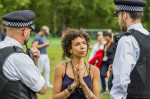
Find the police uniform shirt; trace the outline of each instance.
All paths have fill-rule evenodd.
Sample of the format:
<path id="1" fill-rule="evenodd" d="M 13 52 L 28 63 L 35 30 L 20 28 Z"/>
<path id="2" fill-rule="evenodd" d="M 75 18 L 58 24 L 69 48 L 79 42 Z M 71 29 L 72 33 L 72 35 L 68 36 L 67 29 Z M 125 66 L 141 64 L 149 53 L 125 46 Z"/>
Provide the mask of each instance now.
<path id="1" fill-rule="evenodd" d="M 35 92 L 39 92 L 42 88 L 44 86 L 45 82 L 44 78 L 42 77 L 38 69 L 35 65 L 31 58 L 27 55 L 23 53 L 15 53 L 11 55 L 10 55 L 6 60 L 3 66 L 3 71 L 5 76 L 9 79 L 14 81 L 19 80 L 20 80 L 28 87 Z M 0 43 L 0 49 L 8 46 L 17 46 L 21 48 L 22 48 L 21 44 L 17 41 L 14 39 L 7 36 L 6 36 L 5 40 L 1 42 Z"/>
<path id="2" fill-rule="evenodd" d="M 135 38 L 131 35 L 127 36 L 124 36 L 119 40 L 115 56 L 113 64 L 113 73 L 114 77 L 113 82 L 113 86 L 110 93 L 111 99 L 126 99 L 127 95 L 127 91 L 128 85 L 130 82 L 130 74 L 131 72 L 134 68 L 139 57 L 140 50 L 137 42 Z M 129 27 L 128 30 L 133 29 L 134 29 L 141 32 L 142 33 L 146 35 L 149 35 L 149 32 L 145 29 L 143 27 L 141 23 L 137 23 L 139 24 L 135 24 Z"/>

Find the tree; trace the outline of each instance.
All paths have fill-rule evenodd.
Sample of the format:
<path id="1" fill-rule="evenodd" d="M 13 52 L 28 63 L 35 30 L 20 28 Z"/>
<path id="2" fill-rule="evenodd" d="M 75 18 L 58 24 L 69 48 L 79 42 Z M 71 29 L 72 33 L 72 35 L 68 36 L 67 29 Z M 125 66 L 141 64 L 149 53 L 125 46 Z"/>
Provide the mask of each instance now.
<path id="1" fill-rule="evenodd" d="M 112 31 L 120 31 L 120 29 L 118 25 L 117 21 L 114 16 L 113 18 L 113 14 L 115 11 L 115 6 L 113 2 L 113 0 L 1 0 L 0 3 L 0 11 L 1 9 L 0 19 L 4 14 L 17 10 L 23 10 L 28 9 L 34 11 L 36 15 L 36 19 L 34 20 L 34 24 L 37 30 L 35 31 L 39 31 L 40 27 L 44 25 L 46 25 L 51 28 L 50 29 L 53 36 L 57 35 L 61 35 L 62 31 L 69 27 L 72 28 L 80 28 L 97 29 L 101 29 L 110 28 L 114 30 Z M 150 14 L 150 8 L 149 6 L 150 2 L 149 0 L 145 0 L 148 4 L 144 9 L 143 25 L 148 29 L 149 28 L 150 20 L 149 18 Z"/>

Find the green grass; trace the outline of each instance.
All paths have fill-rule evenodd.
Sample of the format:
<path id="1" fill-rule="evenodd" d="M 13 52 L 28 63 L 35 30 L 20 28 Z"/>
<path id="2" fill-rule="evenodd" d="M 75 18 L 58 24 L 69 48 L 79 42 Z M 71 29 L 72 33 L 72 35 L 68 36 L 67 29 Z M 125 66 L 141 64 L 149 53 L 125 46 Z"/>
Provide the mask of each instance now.
<path id="1" fill-rule="evenodd" d="M 50 59 L 50 80 L 51 84 L 53 84 L 54 78 L 54 74 L 56 65 L 62 62 L 66 62 L 61 60 L 62 58 L 62 50 L 61 45 L 60 41 L 61 43 L 61 38 L 48 38 L 48 41 L 52 42 L 51 43 L 51 44 L 48 48 L 48 55 Z M 38 99 L 52 99 L 52 89 L 50 88 L 48 88 L 46 94 L 42 95 L 39 95 L 38 93 Z M 100 99 L 110 99 L 109 95 L 100 95 Z M 30 37 L 30 39 L 28 43 L 29 48 L 30 47 L 33 40 L 33 37 Z M 85 61 L 89 61 L 88 60 L 89 55 L 91 51 L 90 49 L 89 51 L 86 57 L 85 56 Z M 97 40 L 92 40 L 91 44 L 93 45 L 96 41 Z M 67 61 L 69 60 L 67 57 Z"/>

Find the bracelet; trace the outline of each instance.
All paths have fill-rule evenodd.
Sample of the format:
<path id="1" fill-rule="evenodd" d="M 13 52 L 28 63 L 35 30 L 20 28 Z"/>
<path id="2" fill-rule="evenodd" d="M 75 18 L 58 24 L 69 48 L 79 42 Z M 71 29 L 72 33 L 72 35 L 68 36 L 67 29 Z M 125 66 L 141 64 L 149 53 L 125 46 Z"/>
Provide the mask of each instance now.
<path id="1" fill-rule="evenodd" d="M 89 95 L 85 96 L 86 98 L 87 99 L 91 99 L 91 98 L 93 95 L 92 90 Z"/>
<path id="2" fill-rule="evenodd" d="M 68 90 L 71 94 L 75 92 L 75 90 L 74 92 L 71 88 L 71 83 L 68 87 Z"/>
<path id="3" fill-rule="evenodd" d="M 66 93 L 64 89 L 64 93 L 67 98 L 69 97 Z"/>

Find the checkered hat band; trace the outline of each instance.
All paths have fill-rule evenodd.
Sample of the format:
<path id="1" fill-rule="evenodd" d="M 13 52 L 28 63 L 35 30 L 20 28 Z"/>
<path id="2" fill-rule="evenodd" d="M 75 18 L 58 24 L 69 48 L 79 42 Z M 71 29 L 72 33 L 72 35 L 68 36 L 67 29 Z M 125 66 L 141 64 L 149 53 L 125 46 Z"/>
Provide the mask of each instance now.
<path id="1" fill-rule="evenodd" d="M 32 21 L 28 22 L 10 22 L 6 21 L 5 24 L 6 26 L 15 27 L 27 27 L 32 25 L 34 23 Z"/>
<path id="2" fill-rule="evenodd" d="M 143 7 L 136 6 L 124 5 L 116 5 L 116 11 L 128 11 L 141 12 L 143 11 Z"/>

